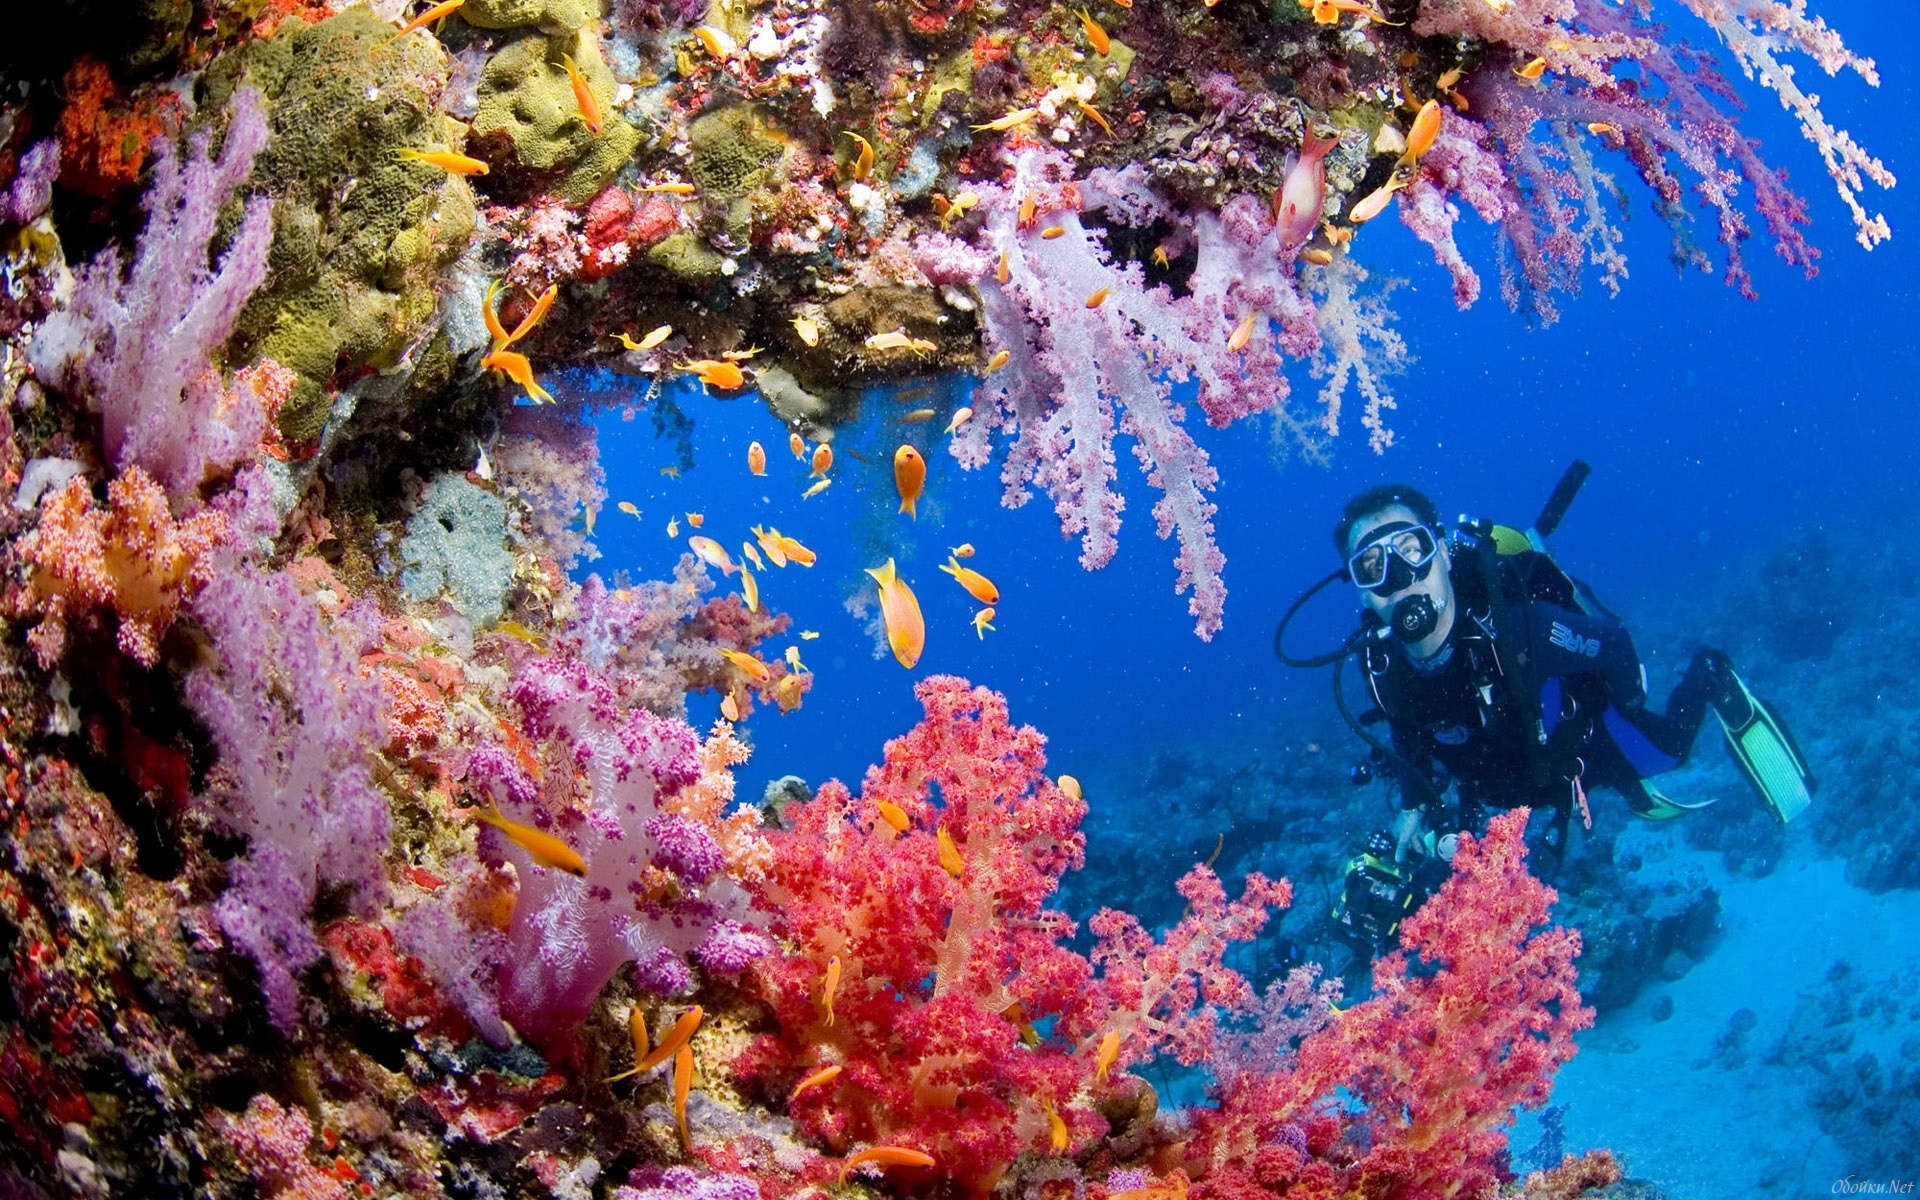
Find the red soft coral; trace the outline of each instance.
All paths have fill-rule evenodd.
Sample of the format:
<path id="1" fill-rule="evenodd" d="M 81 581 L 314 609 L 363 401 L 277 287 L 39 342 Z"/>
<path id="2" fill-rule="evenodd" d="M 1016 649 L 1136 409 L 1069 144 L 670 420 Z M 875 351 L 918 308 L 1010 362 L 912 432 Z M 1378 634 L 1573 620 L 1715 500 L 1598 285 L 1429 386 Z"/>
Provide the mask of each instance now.
<path id="1" fill-rule="evenodd" d="M 1217 1109 L 1201 1110 L 1188 1162 L 1210 1171 L 1201 1195 L 1229 1195 L 1257 1158 L 1258 1148 L 1312 1123 L 1336 1094 L 1361 1102 L 1363 1110 L 1348 1119 L 1346 1141 L 1334 1145 L 1308 1131 L 1307 1142 L 1315 1156 L 1340 1168 L 1346 1191 L 1385 1198 L 1493 1196 L 1503 1179 L 1504 1130 L 1515 1106 L 1535 1106 L 1546 1100 L 1554 1072 L 1574 1054 L 1573 1034 L 1593 1021 L 1575 986 L 1579 935 L 1559 927 L 1540 930 L 1557 895 L 1525 871 L 1524 809 L 1494 818 L 1483 838 L 1463 837 L 1451 879 L 1402 929 L 1402 949 L 1375 965 L 1374 995 L 1302 1042 L 1292 1072 L 1267 1076 L 1245 1073 L 1228 1081 Z"/>

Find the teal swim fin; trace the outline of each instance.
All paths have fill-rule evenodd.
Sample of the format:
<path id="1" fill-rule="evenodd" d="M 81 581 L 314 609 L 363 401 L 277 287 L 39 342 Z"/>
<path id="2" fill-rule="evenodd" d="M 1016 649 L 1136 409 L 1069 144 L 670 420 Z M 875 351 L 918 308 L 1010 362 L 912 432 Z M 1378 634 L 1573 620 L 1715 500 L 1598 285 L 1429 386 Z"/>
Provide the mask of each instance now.
<path id="1" fill-rule="evenodd" d="M 1734 687 L 1713 705 L 1734 761 L 1784 825 L 1807 808 L 1816 783 L 1799 748 L 1774 710 L 1751 692 L 1737 675 L 1727 672 Z"/>
<path id="2" fill-rule="evenodd" d="M 1630 809 L 1635 815 L 1648 820 L 1668 820 L 1709 806 L 1715 802 L 1715 798 L 1695 803 L 1688 803 L 1671 798 L 1660 791 L 1648 780 L 1639 780 L 1638 794 L 1628 793 L 1627 798 Z"/>

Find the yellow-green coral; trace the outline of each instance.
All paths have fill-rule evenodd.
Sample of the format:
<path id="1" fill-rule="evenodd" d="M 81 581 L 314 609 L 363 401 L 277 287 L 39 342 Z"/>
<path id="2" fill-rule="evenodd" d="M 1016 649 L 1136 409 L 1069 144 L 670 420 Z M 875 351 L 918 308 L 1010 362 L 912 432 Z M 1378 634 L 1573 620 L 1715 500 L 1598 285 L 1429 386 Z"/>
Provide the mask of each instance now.
<path id="1" fill-rule="evenodd" d="M 579 202 L 590 198 L 616 173 L 640 142 L 637 130 L 612 114 L 615 83 L 593 36 L 548 38 L 536 34 L 512 42 L 489 59 L 482 72 L 472 133 L 497 165 L 501 163 L 533 171 L 558 171 L 574 168 L 563 185 L 564 198 Z M 605 116 L 604 130 L 597 138 L 588 127 L 562 59 L 570 53 Z M 593 187 L 575 180 L 574 175 L 592 176 Z"/>
<path id="2" fill-rule="evenodd" d="M 687 230 L 670 236 L 649 250 L 647 257 L 650 262 L 683 279 L 691 281 L 704 281 L 720 278 L 725 258 L 697 235 Z"/>
<path id="3" fill-rule="evenodd" d="M 468 23 L 482 28 L 501 29 L 529 26 L 576 29 L 584 27 L 603 16 L 601 0 L 467 0 L 459 15 Z"/>
<path id="4" fill-rule="evenodd" d="M 763 135 L 751 109 L 737 105 L 703 115 L 688 127 L 688 138 L 692 152 L 691 173 L 704 198 L 716 201 L 730 201 L 741 197 L 764 178 L 764 169 L 785 150 L 781 143 Z"/>
<path id="5" fill-rule="evenodd" d="M 331 405 L 328 382 L 336 373 L 391 367 L 428 328 L 437 302 L 436 279 L 469 243 L 474 227 L 474 198 L 465 180 L 434 167 L 398 161 L 398 149 L 457 146 L 461 128 L 436 111 L 445 79 L 445 55 L 431 38 L 391 41 L 393 29 L 360 7 L 314 25 L 288 21 L 272 39 L 254 42 L 218 61 L 202 83 L 214 108 L 242 84 L 258 88 L 268 100 L 272 139 L 255 163 L 253 185 L 276 195 L 276 231 L 267 283 L 247 306 L 237 341 L 251 355 L 271 357 L 298 372 L 299 380 L 279 419 L 287 437 L 303 440 L 318 435 Z"/>

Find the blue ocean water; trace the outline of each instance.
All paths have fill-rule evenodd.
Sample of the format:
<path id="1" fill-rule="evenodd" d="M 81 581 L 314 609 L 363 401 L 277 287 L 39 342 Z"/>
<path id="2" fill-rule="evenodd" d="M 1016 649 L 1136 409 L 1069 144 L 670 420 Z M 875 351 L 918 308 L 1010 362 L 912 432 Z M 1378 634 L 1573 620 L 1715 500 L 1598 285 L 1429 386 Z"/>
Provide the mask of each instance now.
<path id="1" fill-rule="evenodd" d="M 817 550 L 820 565 L 759 573 L 763 600 L 820 638 L 797 643 L 816 684 L 798 713 L 759 709 L 743 730 L 756 755 L 739 773 L 743 798 L 783 775 L 851 782 L 918 716 L 910 685 L 930 673 L 956 673 L 1006 693 L 1015 718 L 1048 734 L 1050 766 L 1086 781 L 1095 838 L 1073 899 L 1145 909 L 1191 863 L 1227 840 L 1275 833 L 1232 808 L 1195 828 L 1178 825 L 1149 763 L 1226 782 L 1248 762 L 1327 758 L 1333 778 L 1359 751 L 1333 720 L 1324 672 L 1288 672 L 1272 656 L 1273 623 L 1297 593 L 1336 565 L 1329 530 L 1345 498 L 1379 481 L 1404 480 L 1432 494 L 1443 509 L 1524 524 L 1575 457 L 1596 469 L 1554 542 L 1557 555 L 1635 628 L 1662 696 L 1690 639 L 1741 634 L 1740 603 L 1752 604 L 1755 630 L 1797 577 L 1764 571 L 1822 538 L 1838 553 L 1808 567 L 1839 595 L 1920 564 L 1907 531 L 1920 498 L 1920 339 L 1913 326 L 1920 272 L 1920 180 L 1867 200 L 1890 218 L 1895 240 L 1869 253 L 1859 249 L 1813 149 L 1768 92 L 1742 80 L 1746 126 L 1809 201 L 1821 272 L 1808 281 L 1757 240 L 1746 246 L 1761 298 L 1749 302 L 1708 274 L 1677 274 L 1647 194 L 1628 185 L 1630 280 L 1613 299 L 1590 277 L 1586 295 L 1560 298 L 1560 321 L 1542 329 L 1498 303 L 1493 232 L 1466 219 L 1461 245 L 1488 283 L 1486 298 L 1463 314 L 1430 254 L 1392 221 L 1368 225 L 1354 253 L 1376 275 L 1407 279 L 1391 299 L 1415 361 L 1395 380 L 1394 445 L 1376 457 L 1349 426 L 1327 467 L 1272 461 L 1263 425 L 1196 431 L 1221 473 L 1216 524 L 1230 590 L 1224 631 L 1202 643 L 1173 584 L 1172 549 L 1152 535 L 1152 499 L 1123 439 L 1119 469 L 1128 504 L 1118 557 L 1103 572 L 1083 572 L 1045 497 L 1004 509 L 996 471 L 961 472 L 933 438 L 928 489 L 916 522 L 895 513 L 885 395 L 872 397 L 863 423 L 840 431 L 834 486 L 803 500 L 809 469 L 786 454 L 787 430 L 754 398 L 722 403 L 688 391 L 674 396 L 692 422 L 693 467 L 669 478 L 677 448 L 611 408 L 600 424 L 610 503 L 599 519 L 597 572 L 664 577 L 685 548 L 688 511 L 730 549 L 756 524 L 776 526 Z M 1871 928 L 1879 968 L 1910 970 L 1920 955 L 1913 902 L 1856 894 L 1806 831 L 1858 798 L 1829 786 L 1789 840 L 1782 869 L 1757 877 L 1707 876 L 1723 903 L 1720 933 L 1679 1005 L 1699 1022 L 1658 1016 L 1659 988 L 1604 1016 L 1562 1086 L 1570 1148 L 1611 1143 L 1675 1195 L 1809 1194 L 1882 1165 L 1850 1162 L 1846 1138 L 1780 1125 L 1750 1095 L 1783 1084 L 1745 1075 L 1742 1094 L 1711 1088 L 1706 1110 L 1635 1124 L 1606 1063 L 1641 1081 L 1703 1079 L 1724 1038 L 1793 1008 L 1793 988 L 1838 988 L 1805 927 L 1762 922 L 1830 911 Z M 1919 81 L 1903 24 L 1859 7 L 1834 14 L 1850 44 L 1879 60 L 1883 86 L 1808 77 L 1830 117 L 1902 176 L 1920 170 Z M 1843 698 L 1817 686 L 1835 662 L 1797 658 L 1774 676 L 1820 770 L 1821 731 L 1920 709 L 1910 670 L 1884 693 Z M 889 555 L 917 592 L 928 623 L 927 651 L 915 671 L 903 671 L 846 603 Z M 936 568 L 963 541 L 1003 592 L 993 632 L 975 637 L 972 600 Z M 1675 829 L 1617 830 L 1647 867 L 1695 870 Z M 1352 623 L 1352 599 L 1333 590 L 1302 620 L 1296 645 L 1332 644 Z M 1709 1171 L 1701 1145 L 1738 1160 L 1749 1136 L 1801 1170 Z M 1118 845 L 1165 870 L 1158 880 L 1108 872 L 1101 849 Z M 1701 788 L 1739 788 L 1714 748 Z M 748 475 L 745 447 L 756 438 L 770 451 L 768 476 Z M 1911 628 L 1888 628 L 1886 654 L 1904 659 Z M 1920 1100 L 1909 1068 L 1904 1111 L 1920 1127 Z M 697 727 L 717 715 L 717 697 L 693 698 Z M 1601 823 L 1631 821 L 1618 805 L 1599 810 Z M 1262 860 L 1244 844 L 1222 866 Z M 1329 844 L 1365 830 L 1318 830 Z M 1328 793 L 1329 813 L 1352 798 Z"/>

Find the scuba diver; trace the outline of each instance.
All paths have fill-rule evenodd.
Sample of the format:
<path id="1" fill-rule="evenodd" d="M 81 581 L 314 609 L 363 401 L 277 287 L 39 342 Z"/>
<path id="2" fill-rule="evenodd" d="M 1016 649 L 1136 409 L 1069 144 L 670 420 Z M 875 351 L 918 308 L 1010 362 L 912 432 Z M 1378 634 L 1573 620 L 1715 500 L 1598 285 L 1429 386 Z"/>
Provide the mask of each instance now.
<path id="1" fill-rule="evenodd" d="M 1314 585 L 1286 614 L 1275 633 L 1276 654 L 1293 666 L 1335 665 L 1335 700 L 1348 723 L 1372 748 L 1371 761 L 1354 769 L 1357 784 L 1386 769 L 1399 783 L 1401 812 L 1392 831 L 1377 832 L 1351 864 L 1333 913 L 1337 925 L 1374 955 L 1393 946 L 1399 922 L 1446 879 L 1457 831 L 1480 831 L 1490 810 L 1525 806 L 1548 811 L 1543 875 L 1558 868 L 1574 812 L 1590 828 L 1587 792 L 1597 785 L 1620 791 L 1636 815 L 1660 821 L 1712 802 L 1687 805 L 1661 794 L 1651 778 L 1685 763 L 1708 708 L 1716 713 L 1734 761 L 1778 819 L 1787 823 L 1807 807 L 1815 780 L 1779 716 L 1748 689 L 1722 651 L 1698 649 L 1661 713 L 1648 708 L 1644 670 L 1625 626 L 1554 562 L 1544 545 L 1591 469 L 1576 460 L 1534 525 L 1525 531 L 1465 518 L 1443 527 L 1433 502 L 1410 486 L 1373 487 L 1349 501 L 1333 534 L 1345 566 Z M 1307 659 L 1292 658 L 1280 647 L 1288 622 L 1319 589 L 1344 578 L 1359 591 L 1361 627 L 1338 651 Z M 1356 721 L 1340 687 L 1340 664 L 1357 658 L 1374 704 Z M 1384 721 L 1392 733 L 1388 746 L 1366 728 Z"/>

